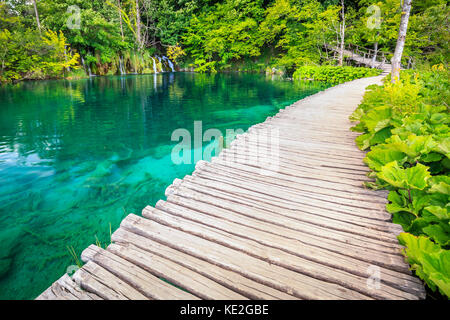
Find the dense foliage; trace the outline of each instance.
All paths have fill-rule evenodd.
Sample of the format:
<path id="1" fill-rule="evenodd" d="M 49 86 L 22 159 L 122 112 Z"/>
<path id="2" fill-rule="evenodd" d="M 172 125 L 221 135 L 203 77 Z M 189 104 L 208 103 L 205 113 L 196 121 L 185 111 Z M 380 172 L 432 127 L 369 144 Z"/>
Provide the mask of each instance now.
<path id="1" fill-rule="evenodd" d="M 0 0 L 0 81 L 70 76 L 80 76 L 84 74 L 117 74 L 127 72 L 151 72 L 169 68 L 168 62 L 162 56 L 177 53 L 177 64 L 181 67 L 191 67 L 199 71 L 239 70 L 244 71 L 264 71 L 267 67 L 291 73 L 303 65 L 336 64 L 335 55 L 324 48 L 324 44 L 337 45 L 339 38 L 339 28 L 343 24 L 339 0 L 208 0 L 95 0 L 91 1 L 73 0 Z M 375 48 L 389 59 L 395 46 L 401 13 L 399 0 L 345 0 L 345 42 L 360 45 L 367 48 Z M 405 57 L 413 57 L 415 62 L 448 63 L 448 53 L 449 33 L 447 29 L 449 8 L 445 0 L 414 1 L 405 49 Z M 369 26 L 375 15 L 372 5 L 379 9 L 380 23 L 375 27 Z M 52 44 L 45 40 L 50 34 L 59 36 Z"/>
<path id="2" fill-rule="evenodd" d="M 325 81 L 331 83 L 341 83 L 365 77 L 375 76 L 380 74 L 382 70 L 373 68 L 355 67 L 346 66 L 342 67 L 332 66 L 314 66 L 307 65 L 300 67 L 294 72 L 293 77 L 294 79 L 305 80 L 310 80 Z"/>
<path id="3" fill-rule="evenodd" d="M 160 1 L 140 0 L 111 0 L 105 1 L 95 0 L 91 1 L 71 0 L 8 0 L 0 2 L 0 39 L 2 43 L 0 50 L 0 81 L 49 78 L 67 76 L 81 76 L 87 74 L 116 74 L 127 72 L 151 72 L 169 68 L 169 64 L 163 57 L 170 50 L 179 54 L 183 50 L 178 50 L 181 30 L 187 25 L 192 11 L 204 4 L 202 0 L 192 1 L 164 0 Z M 49 43 L 44 39 L 53 34 L 58 34 L 60 44 L 64 41 L 62 46 L 56 43 Z M 36 3 L 36 11 L 32 4 Z"/>
<path id="4" fill-rule="evenodd" d="M 405 232 L 399 236 L 400 242 L 406 246 L 405 254 L 414 271 L 434 290 L 438 288 L 441 293 L 450 297 L 450 143 L 449 115 L 450 93 L 449 72 L 441 65 L 435 65 L 432 71 L 417 73 L 404 71 L 399 82 L 393 84 L 387 80 L 383 86 L 374 86 L 366 94 L 362 103 L 352 115 L 351 120 L 359 122 L 352 130 L 364 133 L 355 140 L 361 150 L 370 149 L 364 160 L 372 171 L 369 176 L 375 178 L 375 182 L 366 184 L 373 188 L 385 188 L 390 190 L 388 198 L 387 211 L 393 214 L 393 222 L 400 224 Z"/>

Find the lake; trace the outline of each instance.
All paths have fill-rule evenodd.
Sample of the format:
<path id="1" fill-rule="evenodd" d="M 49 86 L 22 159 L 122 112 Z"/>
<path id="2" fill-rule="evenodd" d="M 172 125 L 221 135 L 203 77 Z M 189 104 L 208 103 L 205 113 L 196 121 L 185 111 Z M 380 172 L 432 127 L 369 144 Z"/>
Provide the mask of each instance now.
<path id="1" fill-rule="evenodd" d="M 34 81 L 0 86 L 0 299 L 33 299 L 66 272 L 67 268 L 76 263 L 69 253 L 69 247 L 79 256 L 88 245 L 98 242 L 104 247 L 110 243 L 110 230 L 114 231 L 129 212 L 139 214 L 146 205 L 153 205 L 164 196 L 165 189 L 176 178 L 181 178 L 193 171 L 196 164 L 175 164 L 171 159 L 172 149 L 179 141 L 171 141 L 172 132 L 181 127 L 193 133 L 194 121 L 202 121 L 202 131 L 215 127 L 225 134 L 226 129 L 245 129 L 275 114 L 281 108 L 330 86 L 324 83 L 288 81 L 259 75 L 231 74 L 166 73 L 154 75 L 137 75 L 101 77 L 79 80 Z"/>

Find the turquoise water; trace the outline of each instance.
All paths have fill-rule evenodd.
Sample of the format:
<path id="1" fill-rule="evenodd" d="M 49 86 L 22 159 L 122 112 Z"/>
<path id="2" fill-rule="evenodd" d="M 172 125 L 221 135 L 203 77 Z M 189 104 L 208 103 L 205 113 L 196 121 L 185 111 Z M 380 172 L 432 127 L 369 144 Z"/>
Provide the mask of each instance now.
<path id="1" fill-rule="evenodd" d="M 293 82 L 273 79 L 257 75 L 209 75 L 189 73 L 171 73 L 154 75 L 132 75 L 124 77 L 97 77 L 89 79 L 29 82 L 0 87 L 0 299 L 33 299 L 64 273 L 68 266 L 74 264 L 67 247 L 72 246 L 78 255 L 89 245 L 98 241 L 104 246 L 110 241 L 110 225 L 113 232 L 128 213 L 140 214 L 142 208 L 164 198 L 164 190 L 172 181 L 192 172 L 195 164 L 174 165 L 171 160 L 171 151 L 176 142 L 171 142 L 171 133 L 178 128 L 185 128 L 192 132 L 195 121 L 202 121 L 203 131 L 214 127 L 225 133 L 225 129 L 245 129 L 297 100 L 327 88 L 328 84 Z"/>

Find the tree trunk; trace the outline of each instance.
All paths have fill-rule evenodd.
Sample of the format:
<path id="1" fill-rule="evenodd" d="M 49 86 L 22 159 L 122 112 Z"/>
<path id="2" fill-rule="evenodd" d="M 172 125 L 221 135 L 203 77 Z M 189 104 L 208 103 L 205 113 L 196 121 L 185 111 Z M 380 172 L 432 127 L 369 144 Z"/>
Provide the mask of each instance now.
<path id="1" fill-rule="evenodd" d="M 345 44 L 345 14 L 344 9 L 345 11 L 344 4 L 344 0 L 341 0 L 341 19 L 342 19 L 339 30 L 340 36 L 340 43 L 339 52 L 338 65 L 341 66 L 343 65 L 344 48 Z"/>
<path id="2" fill-rule="evenodd" d="M 36 1 L 37 0 L 33 0 L 33 2 L 35 14 L 37 26 L 40 36 L 41 34 L 41 28 L 40 24 L 38 11 Z"/>
<path id="3" fill-rule="evenodd" d="M 135 1 L 136 7 L 136 33 L 138 48 L 138 50 L 141 50 L 142 46 L 141 33 L 141 24 L 140 17 L 139 4 L 139 0 L 137 0 Z"/>
<path id="4" fill-rule="evenodd" d="M 402 13 L 400 22 L 399 31 L 397 42 L 395 50 L 394 55 L 391 61 L 392 65 L 391 80 L 392 83 L 395 83 L 400 77 L 401 60 L 405 42 L 407 30 L 411 7 L 412 0 L 403 0 Z"/>
<path id="5" fill-rule="evenodd" d="M 122 22 L 122 15 L 121 2 L 122 1 L 118 0 L 118 6 L 120 26 L 122 41 L 124 41 L 123 25 Z"/>

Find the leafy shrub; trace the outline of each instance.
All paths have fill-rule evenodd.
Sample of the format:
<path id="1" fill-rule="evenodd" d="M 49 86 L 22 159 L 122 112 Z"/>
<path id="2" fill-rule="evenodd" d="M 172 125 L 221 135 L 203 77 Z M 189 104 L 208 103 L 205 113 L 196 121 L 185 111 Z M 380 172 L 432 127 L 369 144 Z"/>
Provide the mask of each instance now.
<path id="1" fill-rule="evenodd" d="M 309 80 L 324 81 L 332 83 L 341 83 L 361 78 L 379 75 L 382 71 L 378 69 L 344 66 L 345 67 L 329 66 L 316 66 L 307 65 L 300 67 L 294 72 L 293 77 L 294 79 L 303 80 Z"/>
<path id="2" fill-rule="evenodd" d="M 365 184 L 376 189 L 383 188 L 390 190 L 386 210 L 393 215 L 393 222 L 401 225 L 406 233 L 402 233 L 399 237 L 400 242 L 406 246 L 404 253 L 412 268 L 420 278 L 424 280 L 433 291 L 438 288 L 441 293 L 450 296 L 450 206 L 449 202 L 450 192 L 450 137 L 448 105 L 449 89 L 449 73 L 442 68 L 421 73 L 420 76 L 409 71 L 402 71 L 401 80 L 393 84 L 388 81 L 382 86 L 371 86 L 365 95 L 363 101 L 351 116 L 350 120 L 360 122 L 351 130 L 364 133 L 356 138 L 357 146 L 363 150 L 370 149 L 364 160 L 372 171 L 369 176 L 375 178 L 375 182 Z"/>

